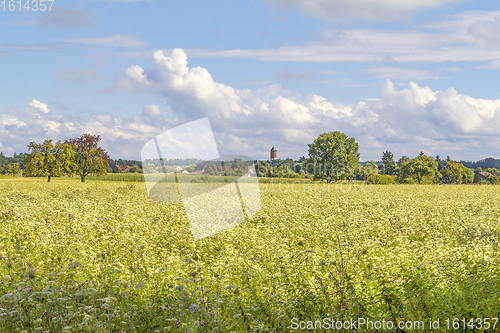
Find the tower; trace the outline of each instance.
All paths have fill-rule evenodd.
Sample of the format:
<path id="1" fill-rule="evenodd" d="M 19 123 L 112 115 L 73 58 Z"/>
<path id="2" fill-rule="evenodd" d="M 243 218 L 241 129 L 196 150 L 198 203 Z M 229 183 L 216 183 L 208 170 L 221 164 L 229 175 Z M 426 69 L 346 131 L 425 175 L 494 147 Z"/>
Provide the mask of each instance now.
<path id="1" fill-rule="evenodd" d="M 271 161 L 277 159 L 277 151 L 274 146 L 273 146 L 270 151 L 270 155 Z"/>

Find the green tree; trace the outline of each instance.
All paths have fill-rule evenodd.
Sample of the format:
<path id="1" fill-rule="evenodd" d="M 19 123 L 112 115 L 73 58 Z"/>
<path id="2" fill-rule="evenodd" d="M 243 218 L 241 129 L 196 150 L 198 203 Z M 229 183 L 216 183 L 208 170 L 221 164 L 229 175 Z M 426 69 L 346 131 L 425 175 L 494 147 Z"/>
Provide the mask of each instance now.
<path id="1" fill-rule="evenodd" d="M 244 169 L 246 165 L 241 159 L 235 158 L 233 162 L 231 164 L 232 169 Z"/>
<path id="2" fill-rule="evenodd" d="M 499 174 L 500 172 L 498 169 L 494 168 L 488 168 L 485 170 L 484 171 L 494 175 Z"/>
<path id="3" fill-rule="evenodd" d="M 242 176 L 246 174 L 245 170 L 242 168 L 238 168 L 234 169 L 231 169 L 231 171 L 229 171 L 227 175 L 230 176 Z"/>
<path id="4" fill-rule="evenodd" d="M 195 171 L 197 165 L 195 164 L 193 164 L 188 166 L 184 169 L 187 170 L 189 173 L 190 171 L 190 173 Z"/>
<path id="5" fill-rule="evenodd" d="M 463 172 L 464 167 L 462 164 L 452 161 L 446 161 L 446 164 L 444 169 L 443 170 L 442 174 L 443 178 L 443 182 L 449 184 L 461 184 L 463 181 Z"/>
<path id="6" fill-rule="evenodd" d="M 370 178 L 374 175 L 377 175 L 379 171 L 378 168 L 377 164 L 372 160 L 369 164 L 365 165 L 362 171 L 362 174 L 363 180 L 367 180 L 372 181 L 373 178 Z"/>
<path id="7" fill-rule="evenodd" d="M 468 168 L 464 166 L 462 171 L 463 179 L 463 183 L 473 183 L 474 179 L 474 173 L 473 169 Z"/>
<path id="8" fill-rule="evenodd" d="M 112 170 L 113 173 L 120 173 L 121 171 L 118 165 L 115 165 Z"/>
<path id="9" fill-rule="evenodd" d="M 312 144 L 309 144 L 309 161 L 306 170 L 310 173 L 312 167 L 312 172 L 317 179 L 327 179 L 329 184 L 332 179 L 337 180 L 352 179 L 359 170 L 359 147 L 354 138 L 350 138 L 341 132 L 335 131 L 336 132 L 325 133 L 321 134 Z"/>
<path id="10" fill-rule="evenodd" d="M 136 164 L 134 165 L 130 168 L 130 172 L 137 173 L 142 173 L 142 169 L 140 169 L 140 167 Z"/>
<path id="11" fill-rule="evenodd" d="M 217 167 L 215 163 L 210 163 L 205 166 L 205 167 L 202 174 L 206 175 L 217 176 L 218 174 Z"/>
<path id="12" fill-rule="evenodd" d="M 408 168 L 407 168 L 403 166 L 411 161 L 411 159 L 407 156 L 402 156 L 398 161 L 397 163 L 398 167 L 398 181 L 402 181 L 404 179 L 411 177 L 411 175 L 408 171 Z"/>
<path id="13" fill-rule="evenodd" d="M 484 172 L 483 171 L 481 167 L 477 167 L 474 171 L 475 175 L 476 174 L 480 172 Z"/>
<path id="14" fill-rule="evenodd" d="M 14 176 L 19 173 L 21 173 L 20 163 L 9 163 L 6 167 L 5 169 L 7 174 L 12 174 L 12 176 Z"/>
<path id="15" fill-rule="evenodd" d="M 433 177 L 442 178 L 438 170 L 437 162 L 430 157 L 421 154 L 415 158 L 404 164 L 403 163 L 402 170 L 404 174 L 409 174 L 416 180 L 421 184 L 423 178 L 427 176 L 428 177 Z"/>
<path id="16" fill-rule="evenodd" d="M 258 177 L 272 177 L 272 168 L 270 164 L 266 161 L 258 161 L 260 162 L 256 163 L 255 167 Z"/>
<path id="17" fill-rule="evenodd" d="M 499 177 L 495 175 L 489 174 L 487 174 L 484 178 L 479 181 L 479 184 L 495 185 L 499 183 Z"/>
<path id="18" fill-rule="evenodd" d="M 382 158 L 384 174 L 392 175 L 396 175 L 397 173 L 397 164 L 395 163 L 393 153 L 389 151 L 384 151 L 383 154 Z"/>
<path id="19" fill-rule="evenodd" d="M 28 147 L 30 153 L 24 162 L 25 164 L 25 176 L 39 176 L 48 177 L 48 183 L 54 177 L 62 176 L 66 174 L 72 174 L 73 170 L 72 171 L 75 155 L 74 151 L 70 145 L 63 143 L 59 141 L 54 145 L 51 140 L 45 140 L 41 145 L 31 141 Z"/>
<path id="20" fill-rule="evenodd" d="M 111 160 L 108 154 L 99 146 L 100 136 L 88 134 L 83 134 L 82 136 L 72 139 L 66 140 L 65 143 L 71 145 L 75 151 L 74 168 L 75 173 L 79 174 L 82 182 L 85 182 L 85 177 L 91 174 L 105 174 Z"/>

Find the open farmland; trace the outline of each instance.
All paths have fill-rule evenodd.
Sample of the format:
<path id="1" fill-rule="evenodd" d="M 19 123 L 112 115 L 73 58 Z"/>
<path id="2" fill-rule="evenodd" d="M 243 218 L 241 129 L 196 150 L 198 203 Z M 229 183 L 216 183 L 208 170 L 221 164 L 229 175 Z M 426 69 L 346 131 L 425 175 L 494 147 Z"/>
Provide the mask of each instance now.
<path id="1" fill-rule="evenodd" d="M 367 185 L 303 184 L 261 184 L 262 208 L 252 219 L 226 232 L 194 242 L 181 203 L 157 203 L 148 198 L 144 184 L 136 182 L 89 181 L 33 182 L 12 180 L 0 182 L 0 247 L 1 263 L 0 332 L 11 332 L 199 332 L 290 332 L 293 317 L 305 321 L 321 320 L 326 317 L 342 320 L 369 318 L 373 320 L 416 321 L 441 318 L 441 330 L 446 331 L 446 318 L 500 318 L 500 298 L 499 244 L 500 192 L 497 186 Z"/>

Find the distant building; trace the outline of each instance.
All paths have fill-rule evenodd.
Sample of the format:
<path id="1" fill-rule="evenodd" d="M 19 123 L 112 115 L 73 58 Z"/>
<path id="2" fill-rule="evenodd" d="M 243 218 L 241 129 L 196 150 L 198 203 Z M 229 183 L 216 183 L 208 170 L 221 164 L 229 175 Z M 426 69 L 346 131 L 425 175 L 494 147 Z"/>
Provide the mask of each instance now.
<path id="1" fill-rule="evenodd" d="M 271 161 L 277 159 L 277 151 L 274 146 L 273 146 L 270 151 L 270 157 Z"/>
<path id="2" fill-rule="evenodd" d="M 194 172 L 197 173 L 201 173 L 203 172 L 206 165 L 204 164 L 198 164 L 196 167 Z"/>
<path id="3" fill-rule="evenodd" d="M 479 173 L 475 174 L 474 181 L 474 183 L 478 183 L 479 182 L 484 178 L 489 175 L 496 176 L 498 176 L 500 179 L 500 174 L 492 174 L 488 172 L 477 172 Z"/>
<path id="4" fill-rule="evenodd" d="M 230 166 L 217 166 L 218 171 L 219 175 L 219 176 L 223 176 L 228 174 L 232 169 Z"/>
<path id="5" fill-rule="evenodd" d="M 130 166 L 124 165 L 119 165 L 118 167 L 122 173 L 123 171 L 128 172 L 129 172 L 131 168 Z"/>

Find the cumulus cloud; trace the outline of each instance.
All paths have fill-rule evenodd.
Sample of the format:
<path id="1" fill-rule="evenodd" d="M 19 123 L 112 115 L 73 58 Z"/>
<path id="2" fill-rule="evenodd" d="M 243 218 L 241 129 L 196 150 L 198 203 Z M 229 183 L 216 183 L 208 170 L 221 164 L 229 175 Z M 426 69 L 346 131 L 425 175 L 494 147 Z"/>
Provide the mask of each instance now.
<path id="1" fill-rule="evenodd" d="M 457 137 L 464 139 L 500 133 L 497 122 L 500 100 L 484 100 L 460 95 L 452 87 L 442 92 L 410 82 L 409 88 L 398 91 L 392 81 L 387 80 L 380 101 L 371 103 L 360 102 L 354 105 L 344 105 L 327 101 L 324 97 L 313 94 L 304 99 L 287 96 L 278 84 L 255 90 L 243 89 L 239 90 L 214 81 L 207 69 L 199 67 L 189 68 L 186 55 L 182 49 L 175 49 L 169 57 L 159 50 L 154 54 L 152 67 L 145 69 L 133 65 L 127 73 L 129 79 L 134 80 L 153 93 L 163 97 L 183 122 L 208 116 L 212 122 L 219 144 L 228 149 L 230 145 L 226 138 L 236 136 L 243 147 L 267 146 L 271 142 L 281 142 L 290 152 L 305 148 L 319 133 L 339 129 L 357 137 L 367 153 L 373 148 L 382 147 L 393 142 L 407 142 L 407 146 L 399 146 L 400 151 L 413 147 L 418 151 L 425 148 L 435 150 L 439 147 L 438 143 L 452 146 Z M 456 149 L 463 149 L 463 145 L 457 145 Z"/>
<path id="2" fill-rule="evenodd" d="M 122 118 L 110 115 L 93 115 L 87 120 L 51 113 L 45 104 L 33 99 L 24 110 L 11 110 L 0 117 L 0 140 L 9 150 L 24 151 L 27 142 L 48 138 L 63 139 L 87 132 L 102 135 L 103 145 L 117 158 L 139 158 L 142 145 L 153 137 L 180 124 L 206 117 L 210 120 L 221 154 L 242 154 L 259 158 L 267 158 L 271 146 L 277 146 L 281 157 L 297 158 L 307 154 L 307 146 L 321 133 L 338 130 L 356 139 L 360 145 L 361 159 L 380 159 L 383 150 L 389 149 L 397 156 L 406 155 L 415 156 L 422 150 L 428 154 L 448 155 L 466 159 L 478 159 L 498 154 L 500 127 L 500 100 L 487 100 L 459 94 L 454 88 L 438 91 L 411 82 L 403 89 L 398 89 L 390 79 L 386 81 L 379 100 L 363 101 L 350 105 L 339 104 L 313 93 L 306 97 L 291 96 L 277 84 L 254 90 L 248 89 L 237 89 L 214 80 L 207 69 L 200 67 L 189 68 L 185 51 L 176 48 L 169 56 L 159 51 L 154 54 L 151 67 L 143 69 L 135 64 L 125 71 L 127 80 L 164 99 L 176 116 L 173 120 L 165 118 L 157 105 L 146 105 L 136 117 Z"/>
<path id="3" fill-rule="evenodd" d="M 2 152 L 9 154 L 16 152 L 26 152 L 28 143 L 32 141 L 41 142 L 46 139 L 61 140 L 79 136 L 86 133 L 101 135 L 102 141 L 102 146 L 110 152 L 112 158 L 139 158 L 142 145 L 155 136 L 177 125 L 178 121 L 164 118 L 158 105 L 146 105 L 139 115 L 128 118 L 115 117 L 109 114 L 91 114 L 89 118 L 82 118 L 74 115 L 53 113 L 48 111 L 47 105 L 36 100 L 32 100 L 24 109 L 9 109 L 0 116 L 0 141 L 3 145 Z"/>
<path id="4" fill-rule="evenodd" d="M 459 2 L 455 0 L 400 0 L 396 1 L 390 0 L 380 0 L 376 1 L 368 0 L 338 0 L 334 1 L 328 0 L 264 0 L 269 3 L 284 8 L 298 8 L 307 15 L 318 17 L 325 20 L 332 21 L 343 20 L 355 17 L 377 21 L 385 21 L 406 19 L 409 15 L 420 9 L 437 7 L 448 3 Z"/>
<path id="5" fill-rule="evenodd" d="M 57 5 L 53 5 L 50 11 L 47 10 L 40 18 L 38 22 L 39 26 L 58 26 L 66 28 L 77 28 L 92 24 L 90 20 L 85 12 L 81 10 L 79 10 L 61 7 Z"/>
<path id="6" fill-rule="evenodd" d="M 42 103 L 39 101 L 35 99 L 34 99 L 29 103 L 28 108 L 28 109 L 36 112 L 39 111 L 45 113 L 49 113 L 49 108 L 48 110 L 47 104 Z"/>

